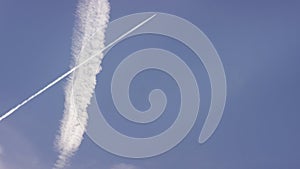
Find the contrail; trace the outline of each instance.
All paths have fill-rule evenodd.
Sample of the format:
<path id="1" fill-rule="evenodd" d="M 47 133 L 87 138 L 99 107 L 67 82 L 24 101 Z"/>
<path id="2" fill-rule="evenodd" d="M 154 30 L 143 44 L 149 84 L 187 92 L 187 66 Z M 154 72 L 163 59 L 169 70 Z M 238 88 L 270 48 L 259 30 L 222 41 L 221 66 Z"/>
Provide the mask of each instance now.
<path id="1" fill-rule="evenodd" d="M 56 148 L 58 149 L 59 153 L 58 159 L 54 165 L 54 169 L 61 169 L 65 167 L 71 157 L 78 149 L 82 141 L 88 118 L 87 107 L 90 103 L 90 100 L 94 92 L 96 84 L 96 75 L 100 72 L 101 68 L 100 64 L 104 54 L 101 52 L 87 63 L 74 72 L 70 77 L 65 89 L 65 106 L 64 115 L 62 120 L 59 134 L 56 140 Z M 108 0 L 80 0 L 77 11 L 77 22 L 74 31 L 72 51 L 75 66 L 76 65 L 89 58 L 89 56 L 104 48 L 104 41 L 105 31 L 109 18 L 109 13 L 110 9 Z"/>
<path id="2" fill-rule="evenodd" d="M 107 49 L 108 49 L 113 46 L 131 33 L 133 32 L 148 22 L 156 16 L 158 14 L 155 14 L 153 15 L 137 25 L 124 34 L 119 37 L 115 40 L 109 44 L 97 53 L 93 55 L 78 65 L 73 67 L 73 68 L 68 71 L 60 76 L 56 79 L 40 90 L 31 96 L 26 99 L 22 102 L 13 108 L 11 109 L 2 116 L 0 118 L 0 122 L 11 115 L 17 110 L 44 92 L 68 76 L 76 70 L 80 68 L 80 67 L 88 62 L 95 57 L 99 55 L 99 53 L 101 53 Z"/>

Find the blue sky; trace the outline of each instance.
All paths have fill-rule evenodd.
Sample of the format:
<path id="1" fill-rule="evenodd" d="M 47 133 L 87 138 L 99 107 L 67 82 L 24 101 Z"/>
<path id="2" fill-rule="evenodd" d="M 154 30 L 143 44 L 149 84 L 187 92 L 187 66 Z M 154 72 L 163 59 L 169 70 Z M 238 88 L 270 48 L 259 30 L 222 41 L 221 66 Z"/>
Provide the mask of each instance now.
<path id="1" fill-rule="evenodd" d="M 197 169 L 201 168 L 210 169 L 230 168 L 234 169 L 247 168 L 266 169 L 283 168 L 296 169 L 300 167 L 300 135 L 299 110 L 300 84 L 299 53 L 300 35 L 299 30 L 300 2 L 295 0 L 279 1 L 264 0 L 245 1 L 231 0 L 227 1 L 177 0 L 152 1 L 140 0 L 111 0 L 111 20 L 137 12 L 156 11 L 174 14 L 188 20 L 197 26 L 210 38 L 218 52 L 224 65 L 228 86 L 227 102 L 223 118 L 214 135 L 203 145 L 198 144 L 197 140 L 209 107 L 210 92 L 208 77 L 202 64 L 191 51 L 174 40 L 162 37 L 148 35 L 131 38 L 123 41 L 112 50 L 103 61 L 103 72 L 96 78 L 99 82 L 96 89 L 99 105 L 110 123 L 117 129 L 130 135 L 154 134 L 172 124 L 179 100 L 176 85 L 169 76 L 156 71 L 149 71 L 135 79 L 132 85 L 132 101 L 137 108 L 144 110 L 149 106 L 146 100 L 147 92 L 154 87 L 147 82 L 156 80 L 155 87 L 165 89 L 169 100 L 165 118 L 152 126 L 134 126 L 120 117 L 113 106 L 109 90 L 111 75 L 116 65 L 127 55 L 137 50 L 150 47 L 155 47 L 167 49 L 179 55 L 190 67 L 197 76 L 201 94 L 201 103 L 200 114 L 191 132 L 180 144 L 170 151 L 157 157 L 145 159 L 131 159 L 119 157 L 102 150 L 86 136 L 78 152 L 72 160 L 71 169 L 111 169 L 114 165 L 134 166 L 141 169 L 180 169 L 184 168 Z M 18 103 L 69 69 L 71 57 L 70 53 L 72 32 L 77 1 L 0 0 L 0 114 L 4 113 Z M 64 80 L 52 88 L 25 106 L 0 124 L 0 169 L 35 168 L 51 168 L 57 157 L 57 153 L 52 146 L 58 130 L 64 107 Z"/>

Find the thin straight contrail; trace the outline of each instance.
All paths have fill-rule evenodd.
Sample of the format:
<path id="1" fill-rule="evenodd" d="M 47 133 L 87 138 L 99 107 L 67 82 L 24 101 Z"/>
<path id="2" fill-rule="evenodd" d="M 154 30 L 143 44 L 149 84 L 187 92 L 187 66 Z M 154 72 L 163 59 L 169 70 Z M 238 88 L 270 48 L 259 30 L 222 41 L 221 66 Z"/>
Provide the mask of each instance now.
<path id="1" fill-rule="evenodd" d="M 101 53 L 113 46 L 131 33 L 133 32 L 148 22 L 156 16 L 158 14 L 155 14 L 140 23 L 131 29 L 127 32 L 120 36 L 115 40 L 106 46 L 101 50 L 97 53 L 93 55 L 76 66 L 75 66 L 71 69 L 56 79 L 40 90 L 19 104 L 18 105 L 7 112 L 2 116 L 0 118 L 0 122 L 6 118 L 11 115 L 17 110 L 26 104 L 30 101 L 44 92 L 48 89 L 50 88 L 72 73 L 76 70 L 80 68 L 80 67 L 88 62 L 95 57 L 99 55 L 99 53 Z"/>

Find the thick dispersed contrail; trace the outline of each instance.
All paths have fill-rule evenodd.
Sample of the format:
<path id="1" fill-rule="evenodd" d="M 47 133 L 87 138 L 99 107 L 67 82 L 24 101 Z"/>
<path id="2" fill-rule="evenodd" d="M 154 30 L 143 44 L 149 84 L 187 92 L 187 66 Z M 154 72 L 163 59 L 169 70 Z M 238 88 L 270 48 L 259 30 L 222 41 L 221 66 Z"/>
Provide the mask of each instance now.
<path id="1" fill-rule="evenodd" d="M 57 147 L 60 153 L 59 158 L 54 167 L 56 169 L 62 168 L 67 162 L 69 157 L 74 154 L 81 142 L 82 136 L 86 126 L 87 115 L 85 110 L 88 104 L 93 92 L 96 80 L 90 79 L 93 84 L 87 87 L 85 83 L 85 79 L 79 79 L 85 76 L 96 75 L 101 69 L 100 64 L 103 56 L 102 54 L 105 50 L 110 48 L 130 34 L 141 27 L 155 17 L 158 14 L 154 14 L 120 36 L 108 45 L 103 47 L 104 31 L 108 21 L 109 5 L 107 0 L 94 0 L 88 1 L 84 0 L 79 3 L 78 12 L 79 20 L 76 27 L 74 39 L 81 38 L 73 43 L 73 48 L 74 62 L 75 66 L 63 74 L 40 90 L 10 110 L 0 117 L 0 122 L 11 115 L 17 110 L 47 90 L 71 74 L 72 74 L 66 87 L 66 93 L 65 112 L 61 126 L 60 134 L 57 138 Z M 95 25 L 92 23 L 94 20 L 89 20 L 92 15 L 94 17 L 100 15 L 103 17 L 103 21 L 95 20 Z M 78 98 L 87 96 L 88 98 L 85 100 L 78 99 Z M 89 68 L 90 66 L 94 68 L 94 71 Z M 86 103 L 87 105 L 82 107 L 83 103 Z M 92 27 L 85 27 L 90 26 Z"/>
<path id="2" fill-rule="evenodd" d="M 93 95 L 96 83 L 96 75 L 100 72 L 101 68 L 100 64 L 104 54 L 101 52 L 87 63 L 72 73 L 66 86 L 65 91 L 65 106 L 64 115 L 62 120 L 59 134 L 56 141 L 56 146 L 59 152 L 59 156 L 54 166 L 55 169 L 60 169 L 64 168 L 70 158 L 78 149 L 82 141 L 88 118 L 87 108 Z M 93 54 L 104 48 L 104 40 L 105 32 L 109 19 L 109 13 L 110 9 L 108 0 L 80 0 L 77 11 L 77 20 L 74 32 L 74 36 L 72 49 L 73 59 L 73 64 L 77 65 L 88 59 Z"/>
<path id="3" fill-rule="evenodd" d="M 0 117 L 0 122 L 11 115 L 20 108 L 50 88 L 65 78 L 72 74 L 65 89 L 66 94 L 65 111 L 61 126 L 60 134 L 57 138 L 57 147 L 59 150 L 60 155 L 54 167 L 56 169 L 61 169 L 66 165 L 69 159 L 75 152 L 78 148 L 82 140 L 82 136 L 85 130 L 87 119 L 86 109 L 93 94 L 96 82 L 96 75 L 101 69 L 100 64 L 105 50 L 110 48 L 130 34 L 141 27 L 155 17 L 157 14 L 153 15 L 141 22 L 106 46 L 104 48 L 104 31 L 107 25 L 109 18 L 108 14 L 109 12 L 109 3 L 105 0 L 84 0 L 80 1 L 77 13 L 78 19 L 74 34 L 73 48 L 74 64 L 75 66 L 63 74 L 40 90 L 10 110 Z"/>
<path id="4" fill-rule="evenodd" d="M 91 56 L 87 59 L 78 65 L 74 67 L 60 76 L 58 78 L 51 82 L 43 88 L 41 89 L 37 92 L 23 101 L 19 104 L 5 113 L 0 118 L 0 122 L 8 117 L 13 114 L 17 110 L 35 98 L 53 86 L 71 74 L 82 66 L 87 63 L 92 59 L 97 56 L 104 51 L 115 45 L 117 43 L 122 40 L 131 33 L 133 32 L 148 22 L 156 16 L 158 14 L 155 14 L 140 23 L 131 29 L 127 32 L 120 36 L 115 40 L 106 46 L 95 54 Z"/>

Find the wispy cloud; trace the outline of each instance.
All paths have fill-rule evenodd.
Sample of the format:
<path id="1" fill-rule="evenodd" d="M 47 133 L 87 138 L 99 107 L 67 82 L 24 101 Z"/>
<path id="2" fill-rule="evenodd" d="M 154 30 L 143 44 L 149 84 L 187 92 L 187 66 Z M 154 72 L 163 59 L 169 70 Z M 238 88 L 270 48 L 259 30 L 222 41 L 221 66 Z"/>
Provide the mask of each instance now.
<path id="1" fill-rule="evenodd" d="M 0 169 L 7 169 L 9 168 L 5 167 L 1 159 L 0 160 Z"/>
<path id="2" fill-rule="evenodd" d="M 104 35 L 109 19 L 109 13 L 110 9 L 108 0 L 80 0 L 77 11 L 77 22 L 74 31 L 73 48 L 72 46 L 73 58 L 73 67 L 82 63 L 96 53 L 99 53 L 99 54 L 74 72 L 69 79 L 65 89 L 65 109 L 63 119 L 61 123 L 60 133 L 57 138 L 56 145 L 59 151 L 59 157 L 54 167 L 56 169 L 60 169 L 67 165 L 69 159 L 78 149 L 82 141 L 88 118 L 87 109 L 94 91 L 96 83 L 96 76 L 101 70 L 100 64 L 104 54 L 98 52 L 104 48 Z"/>
<path id="3" fill-rule="evenodd" d="M 5 169 L 5 167 L 2 160 L 3 153 L 3 149 L 1 145 L 0 146 L 0 169 Z"/>
<path id="4" fill-rule="evenodd" d="M 3 153 L 3 149 L 1 145 L 0 146 L 0 157 L 1 157 Z"/>
<path id="5" fill-rule="evenodd" d="M 120 164 L 118 164 L 111 167 L 111 169 L 140 169 L 136 167 L 136 166 L 128 164 L 122 163 Z"/>
<path id="6" fill-rule="evenodd" d="M 37 154 L 32 146 L 25 138 L 19 135 L 12 130 L 6 130 L 6 133 L 3 133 L 3 130 L 0 130 L 0 134 L 1 134 L 7 137 L 3 138 L 1 136 L 0 153 L 0 169 L 28 169 L 37 169 L 46 168 L 44 163 L 43 162 Z M 15 143 L 16 142 L 20 143 L 17 145 L 11 143 Z"/>

